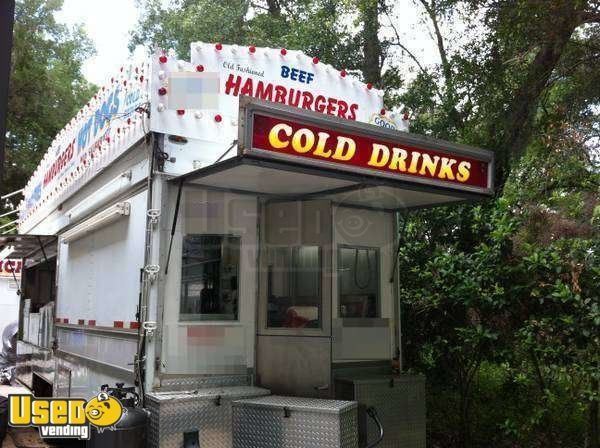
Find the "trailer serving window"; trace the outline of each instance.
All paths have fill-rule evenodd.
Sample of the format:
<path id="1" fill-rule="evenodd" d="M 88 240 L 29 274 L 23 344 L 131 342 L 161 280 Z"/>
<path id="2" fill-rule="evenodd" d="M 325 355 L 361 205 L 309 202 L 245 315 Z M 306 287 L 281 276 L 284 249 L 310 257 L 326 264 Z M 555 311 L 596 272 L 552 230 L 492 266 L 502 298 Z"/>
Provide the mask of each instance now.
<path id="1" fill-rule="evenodd" d="M 338 246 L 338 278 L 339 300 L 339 316 L 345 318 L 380 317 L 379 267 L 379 248 L 352 246 Z"/>
<path id="2" fill-rule="evenodd" d="M 268 307 L 267 326 L 273 328 L 321 328 L 322 320 L 321 312 L 322 308 L 321 279 L 321 251 L 319 246 L 297 246 L 293 247 L 271 246 L 268 250 Z"/>
<path id="3" fill-rule="evenodd" d="M 183 239 L 180 314 L 180 320 L 223 321 L 237 320 L 239 307 L 238 299 L 239 283 L 240 237 L 227 235 L 186 235 Z"/>

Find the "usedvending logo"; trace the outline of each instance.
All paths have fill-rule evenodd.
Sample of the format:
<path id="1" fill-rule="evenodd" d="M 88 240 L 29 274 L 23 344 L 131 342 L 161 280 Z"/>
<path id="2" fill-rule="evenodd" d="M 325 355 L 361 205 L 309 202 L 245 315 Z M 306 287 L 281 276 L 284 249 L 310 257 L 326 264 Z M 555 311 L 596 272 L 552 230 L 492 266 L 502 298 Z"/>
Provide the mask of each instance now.
<path id="1" fill-rule="evenodd" d="M 103 392 L 88 401 L 77 398 L 37 398 L 30 395 L 10 395 L 9 424 L 15 427 L 31 426 L 39 428 L 40 436 L 44 438 L 74 438 L 87 441 L 90 437 L 90 425 L 94 426 L 101 432 L 106 429 L 114 430 L 116 424 L 121 418 L 124 412 L 124 408 L 118 399 Z"/>

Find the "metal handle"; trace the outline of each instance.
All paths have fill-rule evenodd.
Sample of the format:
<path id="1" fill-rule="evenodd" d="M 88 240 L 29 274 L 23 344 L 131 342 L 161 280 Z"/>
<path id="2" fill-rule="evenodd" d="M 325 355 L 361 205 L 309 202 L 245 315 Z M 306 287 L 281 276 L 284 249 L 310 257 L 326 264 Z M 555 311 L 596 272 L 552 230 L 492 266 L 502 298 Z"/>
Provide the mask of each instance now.
<path id="1" fill-rule="evenodd" d="M 324 384 L 320 386 L 316 386 L 315 385 L 314 390 L 320 391 L 324 391 L 329 389 L 329 384 Z"/>
<path id="2" fill-rule="evenodd" d="M 383 440 L 384 436 L 384 430 L 381 422 L 378 416 L 376 409 L 372 406 L 366 409 L 367 414 L 370 416 L 377 426 L 379 430 L 379 438 L 372 442 L 367 444 L 366 448 L 372 448 L 378 445 Z"/>

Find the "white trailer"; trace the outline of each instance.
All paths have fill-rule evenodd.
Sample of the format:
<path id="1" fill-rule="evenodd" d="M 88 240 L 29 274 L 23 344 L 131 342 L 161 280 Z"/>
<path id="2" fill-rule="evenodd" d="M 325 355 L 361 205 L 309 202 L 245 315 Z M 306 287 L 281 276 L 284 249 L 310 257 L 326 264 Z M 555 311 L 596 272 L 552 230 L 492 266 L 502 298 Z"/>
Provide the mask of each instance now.
<path id="1" fill-rule="evenodd" d="M 382 93 L 297 51 L 194 43 L 191 62 L 178 61 L 173 53 L 156 53 L 149 64 L 125 66 L 61 132 L 25 189 L 18 236 L 2 236 L 0 247 L 13 246 L 12 256 L 25 259 L 21 317 L 53 302 L 51 337 L 31 341 L 21 329 L 18 378 L 38 395 L 91 397 L 105 384 L 121 382 L 137 387 L 150 414 L 149 446 L 178 446 L 198 440 L 202 447 L 261 446 L 366 446 L 376 436 L 363 411 L 378 396 L 380 417 L 387 429 L 382 446 L 424 446 L 424 379 L 402 374 L 402 337 L 396 266 L 399 212 L 489 197 L 493 184 L 493 156 L 490 152 L 407 133 L 407 122 L 383 110 Z M 342 430 L 319 436 L 310 425 L 326 418 L 300 417 L 308 409 L 342 422 Z M 264 417 L 265 430 L 246 431 Z M 284 420 L 296 412 L 300 421 Z"/>

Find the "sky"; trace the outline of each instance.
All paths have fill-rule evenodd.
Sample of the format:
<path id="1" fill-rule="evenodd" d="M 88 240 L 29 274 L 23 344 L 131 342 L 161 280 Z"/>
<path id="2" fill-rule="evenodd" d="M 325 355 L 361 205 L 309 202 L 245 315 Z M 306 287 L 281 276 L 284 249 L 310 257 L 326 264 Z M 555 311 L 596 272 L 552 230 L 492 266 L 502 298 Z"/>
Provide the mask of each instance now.
<path id="1" fill-rule="evenodd" d="M 84 0 L 64 0 L 63 8 L 57 15 L 57 20 L 68 25 L 82 24 L 88 35 L 95 45 L 96 55 L 86 61 L 83 67 L 83 73 L 87 80 L 98 85 L 104 84 L 119 68 L 126 61 L 132 58 L 143 58 L 145 53 L 143 47 L 139 47 L 132 56 L 128 51 L 129 33 L 136 25 L 140 13 L 135 0 L 104 0 L 100 1 Z M 412 0 L 397 0 L 394 21 L 405 45 L 426 65 L 438 62 L 438 57 L 434 42 L 426 25 L 420 23 L 421 11 L 418 5 Z M 410 78 L 409 67 L 409 61 L 406 57 L 406 73 Z M 163 0 L 163 4 L 168 4 L 168 0 Z M 386 21 L 385 17 L 382 21 L 384 26 Z"/>
<path id="2" fill-rule="evenodd" d="M 97 55 L 84 62 L 83 73 L 87 80 L 101 86 L 114 73 L 118 70 L 122 63 L 131 58 L 128 48 L 129 33 L 136 24 L 139 14 L 135 0 L 104 0 L 100 1 L 80 0 L 64 0 L 63 9 L 56 16 L 57 20 L 68 25 L 82 24 L 86 32 L 95 45 Z M 143 53 L 143 49 L 141 48 L 136 51 L 135 57 Z"/>

